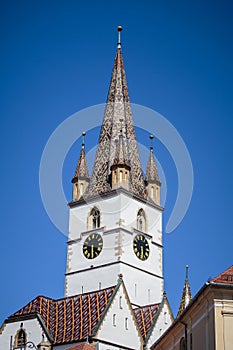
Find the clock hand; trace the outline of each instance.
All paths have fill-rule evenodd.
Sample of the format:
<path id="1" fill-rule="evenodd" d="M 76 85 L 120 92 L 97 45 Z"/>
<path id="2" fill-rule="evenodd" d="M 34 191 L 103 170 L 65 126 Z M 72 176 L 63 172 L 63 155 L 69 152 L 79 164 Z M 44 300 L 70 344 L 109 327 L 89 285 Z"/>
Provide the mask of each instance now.
<path id="1" fill-rule="evenodd" d="M 140 256 L 142 260 L 143 257 L 143 247 L 141 245 L 141 255 Z"/>
<path id="2" fill-rule="evenodd" d="M 94 245 L 92 243 L 91 248 L 91 256 L 93 259 L 94 255 Z"/>

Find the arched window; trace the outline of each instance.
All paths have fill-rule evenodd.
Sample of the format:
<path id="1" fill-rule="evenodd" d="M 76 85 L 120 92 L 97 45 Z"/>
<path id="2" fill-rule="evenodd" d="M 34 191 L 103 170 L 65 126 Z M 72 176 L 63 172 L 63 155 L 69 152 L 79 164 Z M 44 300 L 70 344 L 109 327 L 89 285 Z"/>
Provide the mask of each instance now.
<path id="1" fill-rule="evenodd" d="M 120 172 L 119 176 L 120 174 L 119 179 L 120 184 L 123 180 L 123 171 L 120 171 Z"/>
<path id="2" fill-rule="evenodd" d="M 145 232 L 146 230 L 146 222 L 145 213 L 143 209 L 141 209 L 138 211 L 137 218 L 137 229 L 140 231 Z"/>
<path id="3" fill-rule="evenodd" d="M 151 196 L 153 199 L 154 193 L 154 187 L 152 185 L 151 190 Z"/>
<path id="4" fill-rule="evenodd" d="M 80 186 L 80 196 L 84 195 L 83 194 L 83 183 L 81 183 Z"/>
<path id="5" fill-rule="evenodd" d="M 186 350 L 185 344 L 185 340 L 183 336 L 180 341 L 180 350 Z"/>
<path id="6" fill-rule="evenodd" d="M 26 331 L 25 333 L 24 329 L 20 328 L 21 329 L 17 332 L 15 340 L 15 348 L 17 348 L 24 347 L 26 344 Z"/>
<path id="7" fill-rule="evenodd" d="M 93 208 L 91 211 L 89 219 L 89 229 L 95 229 L 99 227 L 100 227 L 100 212 L 97 208 Z"/>

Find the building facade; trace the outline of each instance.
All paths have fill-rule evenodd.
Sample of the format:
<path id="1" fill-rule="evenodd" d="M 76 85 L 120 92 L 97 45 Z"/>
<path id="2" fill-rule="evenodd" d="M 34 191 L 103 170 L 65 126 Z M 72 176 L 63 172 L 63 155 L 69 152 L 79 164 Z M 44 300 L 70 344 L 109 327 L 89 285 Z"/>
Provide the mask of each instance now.
<path id="1" fill-rule="evenodd" d="M 152 347 L 152 350 L 211 350 L 233 350 L 233 266 L 232 266 L 215 278 L 206 283 L 182 312 L 178 313 L 178 316 L 171 326 Z"/>

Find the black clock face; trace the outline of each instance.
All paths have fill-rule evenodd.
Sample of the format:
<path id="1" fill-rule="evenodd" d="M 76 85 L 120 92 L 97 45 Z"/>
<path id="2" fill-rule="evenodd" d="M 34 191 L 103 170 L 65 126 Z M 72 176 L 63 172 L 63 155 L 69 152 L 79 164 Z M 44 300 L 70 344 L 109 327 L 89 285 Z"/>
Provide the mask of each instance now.
<path id="1" fill-rule="evenodd" d="M 137 235 L 134 239 L 133 243 L 133 247 L 135 255 L 141 260 L 146 260 L 149 256 L 150 251 L 148 242 L 144 235 Z"/>
<path id="2" fill-rule="evenodd" d="M 84 256 L 88 259 L 92 259 L 96 258 L 99 255 L 102 250 L 103 246 L 103 240 L 100 234 L 92 233 L 94 234 L 89 235 L 86 239 L 83 246 L 83 252 Z"/>

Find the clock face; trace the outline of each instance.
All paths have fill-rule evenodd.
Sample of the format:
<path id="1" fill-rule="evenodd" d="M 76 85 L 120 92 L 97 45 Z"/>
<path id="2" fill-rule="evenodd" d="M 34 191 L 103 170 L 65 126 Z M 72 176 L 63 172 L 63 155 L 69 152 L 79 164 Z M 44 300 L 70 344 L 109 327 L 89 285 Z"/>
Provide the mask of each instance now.
<path id="1" fill-rule="evenodd" d="M 83 246 L 83 252 L 84 256 L 88 259 L 93 259 L 95 258 L 99 255 L 102 250 L 103 246 L 103 240 L 100 234 L 94 233 L 90 235 L 86 238 L 86 239 Z"/>
<path id="2" fill-rule="evenodd" d="M 133 242 L 133 247 L 135 255 L 141 260 L 146 260 L 149 256 L 150 251 L 148 242 L 144 235 L 136 235 Z"/>

